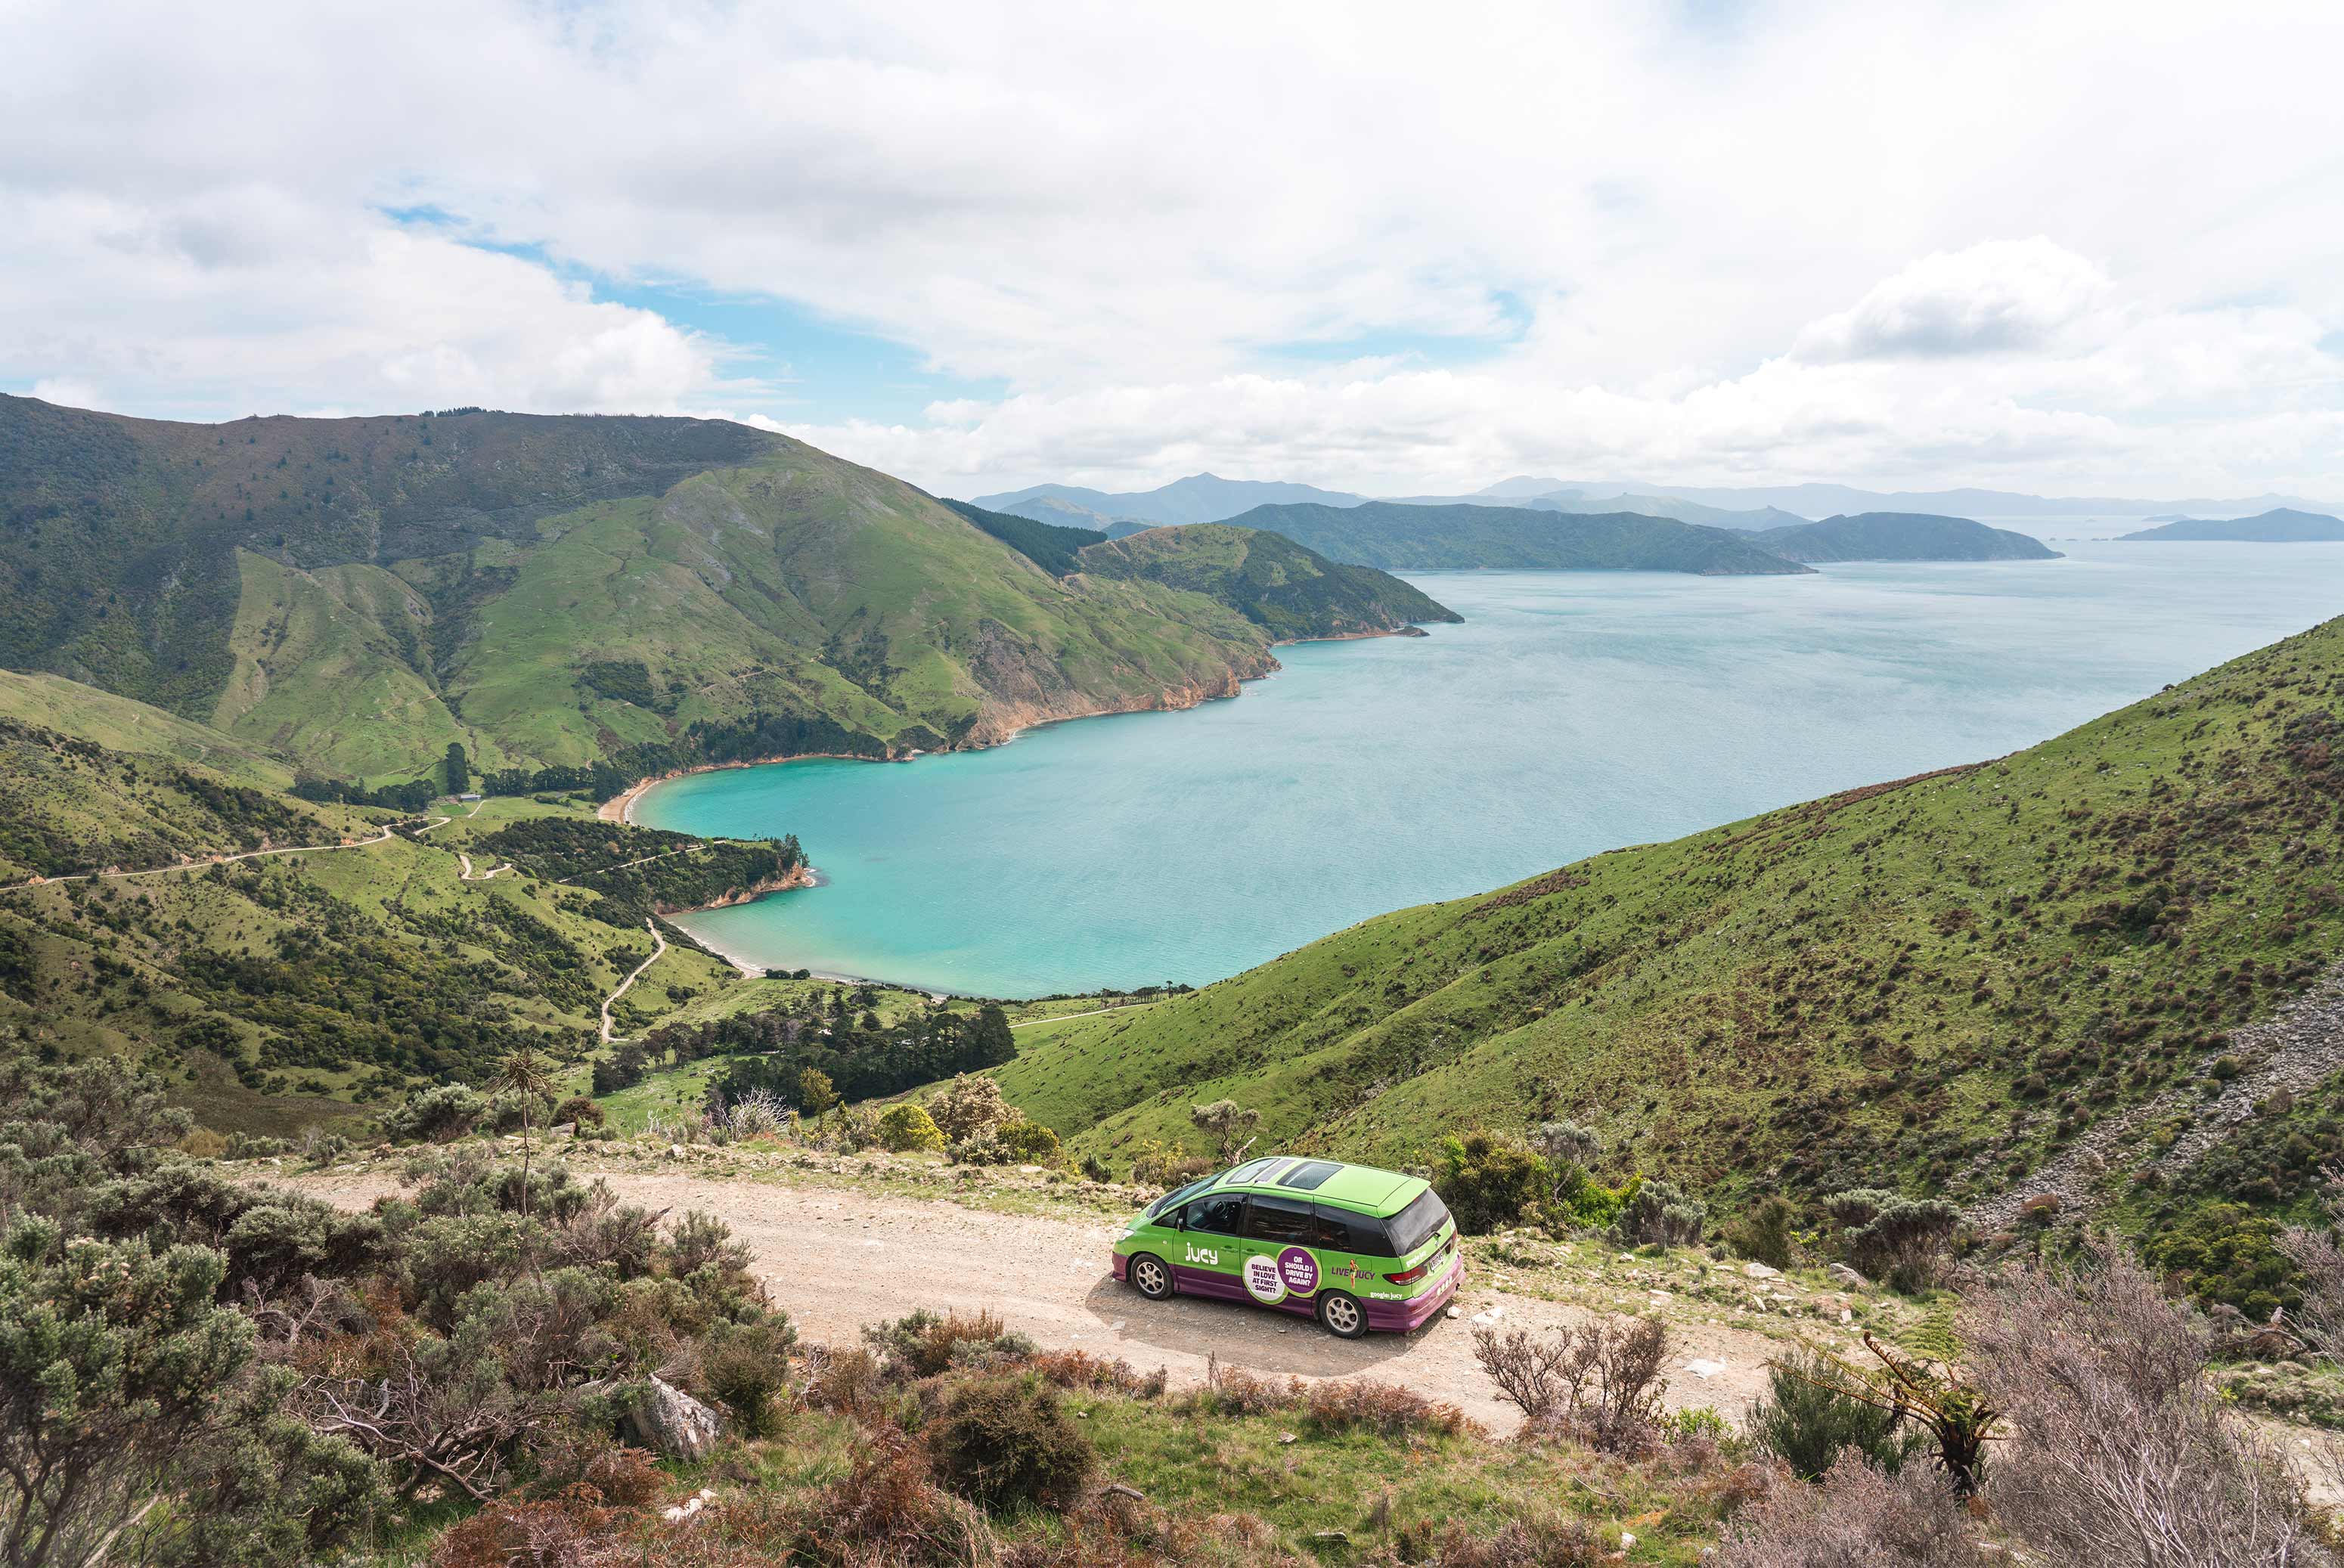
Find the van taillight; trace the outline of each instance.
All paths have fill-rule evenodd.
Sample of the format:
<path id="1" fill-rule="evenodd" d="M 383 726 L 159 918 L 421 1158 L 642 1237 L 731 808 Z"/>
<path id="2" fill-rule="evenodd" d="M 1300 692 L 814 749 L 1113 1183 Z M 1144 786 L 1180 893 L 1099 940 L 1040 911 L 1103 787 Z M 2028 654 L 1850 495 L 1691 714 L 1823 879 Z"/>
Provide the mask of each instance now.
<path id="1" fill-rule="evenodd" d="M 1396 1284 L 1406 1284 L 1415 1281 L 1429 1272 L 1447 1255 L 1454 1242 L 1454 1236 L 1420 1264 L 1399 1272 L 1386 1274 L 1385 1279 Z"/>

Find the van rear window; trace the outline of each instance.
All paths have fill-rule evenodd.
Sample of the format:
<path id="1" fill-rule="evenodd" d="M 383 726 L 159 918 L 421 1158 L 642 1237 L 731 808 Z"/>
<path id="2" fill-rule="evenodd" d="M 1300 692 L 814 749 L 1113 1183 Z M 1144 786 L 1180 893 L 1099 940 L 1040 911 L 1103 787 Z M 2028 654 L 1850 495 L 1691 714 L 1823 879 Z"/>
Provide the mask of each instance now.
<path id="1" fill-rule="evenodd" d="M 1395 1256 L 1404 1258 L 1434 1239 L 1450 1219 L 1449 1210 L 1435 1192 L 1429 1189 L 1387 1222 Z"/>
<path id="2" fill-rule="evenodd" d="M 1323 1249 L 1379 1258 L 1396 1257 L 1382 1221 L 1371 1217 L 1322 1204 L 1316 1206 L 1317 1235 L 1311 1245 Z"/>

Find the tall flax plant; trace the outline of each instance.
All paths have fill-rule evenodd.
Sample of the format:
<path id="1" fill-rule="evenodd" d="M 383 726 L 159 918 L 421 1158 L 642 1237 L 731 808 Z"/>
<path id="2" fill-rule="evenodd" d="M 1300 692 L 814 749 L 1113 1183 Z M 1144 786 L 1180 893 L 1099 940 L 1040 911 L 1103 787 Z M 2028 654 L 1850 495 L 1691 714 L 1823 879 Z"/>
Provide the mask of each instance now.
<path id="1" fill-rule="evenodd" d="M 520 1106 L 523 1148 L 521 1191 L 521 1212 L 525 1221 L 531 1217 L 532 1197 L 530 1184 L 533 1107 L 541 1098 L 551 1098 L 552 1081 L 548 1066 L 525 1047 L 507 1055 L 493 1079 L 496 1088 L 515 1094 Z M 534 1270 L 534 1246 L 529 1243 L 529 1252 Z"/>

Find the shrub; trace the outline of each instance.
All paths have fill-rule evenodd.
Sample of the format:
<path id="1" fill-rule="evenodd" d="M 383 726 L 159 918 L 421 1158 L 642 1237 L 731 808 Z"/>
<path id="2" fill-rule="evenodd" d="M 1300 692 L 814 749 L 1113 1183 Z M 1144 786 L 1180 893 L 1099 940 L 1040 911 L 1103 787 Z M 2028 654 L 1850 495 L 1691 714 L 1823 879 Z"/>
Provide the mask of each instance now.
<path id="1" fill-rule="evenodd" d="M 687 1210 L 671 1228 L 667 1244 L 666 1262 L 672 1273 L 686 1277 L 712 1266 L 724 1271 L 746 1270 L 753 1258 L 747 1245 L 734 1240 L 728 1223 L 700 1209 Z"/>
<path id="2" fill-rule="evenodd" d="M 1241 1107 L 1232 1100 L 1223 1099 L 1201 1106 L 1191 1106 L 1191 1124 L 1216 1140 L 1217 1160 L 1225 1165 L 1234 1161 L 1242 1147 L 1240 1138 L 1259 1122 L 1260 1111 Z"/>
<path id="3" fill-rule="evenodd" d="M 1163 1394 L 1168 1378 L 1165 1367 L 1143 1375 L 1124 1360 L 1100 1357 L 1080 1350 L 1038 1352 L 1027 1363 L 1032 1371 L 1057 1387 L 1117 1393 L 1150 1400 Z"/>
<path id="4" fill-rule="evenodd" d="M 459 1084 L 434 1086 L 415 1093 L 384 1118 L 384 1129 L 392 1138 L 445 1142 L 470 1133 L 487 1112 L 489 1102 L 473 1088 Z"/>
<path id="5" fill-rule="evenodd" d="M 1426 1564 L 1428 1568 L 1591 1568 L 1617 1559 L 1592 1524 L 1584 1519 L 1542 1509 L 1509 1521 L 1496 1530 L 1478 1532 L 1459 1522 L 1437 1524 L 1430 1519 L 1402 1525 L 1394 1533 L 1394 1553 L 1401 1563 Z"/>
<path id="6" fill-rule="evenodd" d="M 1893 1478 L 1849 1453 L 1815 1486 L 1780 1486 L 1743 1508 L 1734 1516 L 1714 1559 L 1717 1568 L 1968 1568 L 1978 1561 L 1978 1549 L 1969 1539 L 1962 1515 L 1945 1489 L 1921 1466 L 1911 1466 Z"/>
<path id="7" fill-rule="evenodd" d="M 1612 1239 L 1622 1246 L 1688 1246 L 1699 1242 L 1706 1216 L 1705 1206 L 1684 1196 L 1673 1184 L 1658 1179 L 1643 1182 L 1626 1199 L 1611 1230 Z"/>
<path id="8" fill-rule="evenodd" d="M 983 1379 L 965 1383 L 952 1391 L 925 1434 L 937 1477 L 946 1487 L 989 1507 L 1030 1503 L 1061 1510 L 1074 1504 L 1096 1465 L 1090 1443 L 1066 1415 L 1055 1389 L 1036 1377 Z"/>
<path id="9" fill-rule="evenodd" d="M 1743 1215 L 1721 1232 L 1721 1239 L 1738 1255 L 1779 1270 L 1790 1268 L 1793 1256 L 1793 1235 L 1796 1215 L 1793 1206 L 1781 1196 L 1770 1194 L 1752 1205 Z"/>
<path id="10" fill-rule="evenodd" d="M 1370 1380 L 1348 1380 L 1310 1384 L 1302 1402 L 1308 1422 L 1327 1432 L 1365 1429 L 1389 1437 L 1423 1431 L 1454 1435 L 1468 1425 L 1461 1411 L 1453 1404 L 1433 1401 L 1408 1387 Z"/>
<path id="11" fill-rule="evenodd" d="M 2008 1270 L 1971 1296 L 1959 1324 L 1982 1393 L 2009 1412 L 2013 1437 L 1987 1491 L 1995 1512 L 2026 1540 L 2062 1562 L 2281 1563 L 2317 1561 L 2286 1461 L 2234 1417 L 2203 1377 L 2212 1344 L 2204 1322 L 2185 1305 L 2167 1299 L 2154 1276 L 2113 1244 L 2091 1240 L 2076 1270 Z M 2157 1543 L 2154 1558 L 2138 1543 Z"/>
<path id="12" fill-rule="evenodd" d="M 743 1432 L 753 1437 L 771 1436 L 775 1428 L 773 1401 L 787 1386 L 789 1354 L 797 1336 L 786 1315 L 775 1310 L 747 1323 L 720 1321 L 712 1325 L 702 1340 L 700 1355 L 701 1381 L 708 1391 L 727 1409 Z"/>
<path id="13" fill-rule="evenodd" d="M 1551 1190 L 1551 1179 L 1545 1162 L 1527 1147 L 1478 1129 L 1460 1137 L 1452 1135 L 1442 1141 L 1434 1184 L 1462 1232 L 1480 1234 L 1518 1223 Z"/>
<path id="14" fill-rule="evenodd" d="M 926 1110 L 915 1104 L 903 1103 L 889 1107 L 878 1118 L 878 1138 L 883 1147 L 892 1152 L 928 1152 L 943 1149 L 945 1141 L 943 1134 Z"/>
<path id="15" fill-rule="evenodd" d="M 1007 1330 L 1003 1320 L 995 1312 L 936 1314 L 923 1308 L 901 1319 L 864 1327 L 864 1339 L 914 1377 L 935 1376 L 958 1366 L 997 1366 L 1033 1356 L 1038 1349 L 1030 1338 Z"/>
<path id="16" fill-rule="evenodd" d="M 950 1143 L 958 1143 L 1017 1114 L 1005 1101 L 998 1082 L 991 1077 L 960 1074 L 935 1097 L 927 1108 L 935 1125 Z"/>
<path id="17" fill-rule="evenodd" d="M 1661 1400 L 1668 1385 L 1661 1375 L 1669 1350 L 1667 1330 L 1657 1318 L 1613 1318 L 1563 1330 L 1543 1340 L 1518 1329 L 1501 1336 L 1490 1328 L 1474 1331 L 1474 1357 L 1498 1385 L 1501 1396 L 1522 1410 L 1529 1423 L 1559 1429 L 1605 1452 L 1633 1454 L 1648 1451 L 1657 1441 L 1662 1421 Z"/>
<path id="18" fill-rule="evenodd" d="M 1801 1350 L 1770 1364 L 1770 1391 L 1753 1404 L 1745 1421 L 1757 1446 L 1779 1458 L 1800 1480 L 1820 1482 L 1849 1450 L 1878 1470 L 1893 1476 L 1926 1440 L 1919 1431 L 1900 1432 L 1900 1414 L 1850 1395 L 1839 1388 L 1835 1364 L 1812 1351 Z"/>
<path id="19" fill-rule="evenodd" d="M 553 1125 L 571 1124 L 581 1130 L 588 1127 L 603 1127 L 607 1121 L 606 1114 L 594 1100 L 585 1096 L 573 1095 L 562 1100 L 551 1112 Z"/>
<path id="20" fill-rule="evenodd" d="M 221 1135 L 207 1128 L 198 1127 L 192 1129 L 180 1139 L 177 1147 L 180 1152 L 197 1159 L 215 1159 L 226 1154 L 229 1147 L 228 1140 Z"/>
<path id="21" fill-rule="evenodd" d="M 281 1369 L 255 1369 L 253 1323 L 214 1300 L 227 1274 L 223 1258 L 210 1248 L 66 1240 L 56 1220 L 21 1215 L 0 1239 L 0 1560 L 27 1563 L 95 1563 L 119 1545 L 121 1557 L 296 1565 L 361 1526 L 380 1494 L 373 1468 L 349 1445 L 278 1414 L 296 1379 Z M 115 1534 L 158 1493 L 185 1502 L 117 1542 Z"/>
<path id="22" fill-rule="evenodd" d="M 723 1128 L 736 1138 L 778 1134 L 785 1129 L 790 1120 L 790 1110 L 773 1094 L 762 1088 L 743 1093 L 727 1107 L 722 1117 Z"/>
<path id="23" fill-rule="evenodd" d="M 824 1347 L 810 1357 L 805 1398 L 816 1409 L 852 1413 L 866 1411 L 875 1404 L 885 1384 L 879 1361 L 870 1351 L 860 1348 L 838 1350 Z"/>
<path id="24" fill-rule="evenodd" d="M 1949 1200 L 1935 1199 L 1914 1200 L 1892 1197 L 1864 1223 L 1844 1232 L 1842 1241 L 1850 1262 L 1857 1270 L 1909 1295 L 1932 1288 L 1942 1281 L 1960 1220 L 1960 1209 Z"/>
<path id="25" fill-rule="evenodd" d="M 1133 1159 L 1132 1180 L 1138 1185 L 1169 1190 L 1219 1168 L 1210 1157 L 1188 1152 L 1154 1138 L 1143 1139 Z"/>
<path id="26" fill-rule="evenodd" d="M 1002 1147 L 1008 1151 L 1015 1162 L 1049 1166 L 1057 1164 L 1061 1156 L 1060 1139 L 1055 1130 L 1044 1124 L 1020 1117 L 996 1126 L 995 1136 Z"/>

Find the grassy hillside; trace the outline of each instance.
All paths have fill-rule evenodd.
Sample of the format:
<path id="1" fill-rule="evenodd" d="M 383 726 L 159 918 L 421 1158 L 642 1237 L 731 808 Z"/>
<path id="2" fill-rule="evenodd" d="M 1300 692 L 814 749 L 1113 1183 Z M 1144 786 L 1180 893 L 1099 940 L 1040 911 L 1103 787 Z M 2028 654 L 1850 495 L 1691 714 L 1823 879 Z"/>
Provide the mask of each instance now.
<path id="1" fill-rule="evenodd" d="M 2301 991 L 2344 950 L 2336 859 L 2344 843 L 2344 621 L 2332 622 L 2011 757 L 1822 799 L 1668 844 L 1611 852 L 1496 893 L 1371 919 L 1233 979 L 1132 1015 L 1075 1021 L 1034 1041 L 999 1076 L 1009 1098 L 1091 1151 L 1190 1141 L 1189 1105 L 1228 1096 L 1261 1110 L 1263 1146 L 1340 1151 L 1402 1164 L 1425 1160 L 1445 1133 L 1476 1124 L 1516 1131 L 1547 1118 L 1575 1118 L 1605 1136 L 1611 1167 L 1666 1173 L 1709 1189 L 1818 1190 L 1899 1181 L 1963 1196 L 1996 1189 L 2107 1116 L 2223 1067 L 2228 1031 Z"/>
<path id="2" fill-rule="evenodd" d="M 1448 569 L 1627 570 L 1682 572 L 1702 574 L 1777 574 L 1807 570 L 1754 545 L 1747 533 L 1632 513 L 1581 514 L 1472 504 L 1423 505 L 1378 501 L 1352 507 L 1299 504 L 1262 506 L 1228 520 L 1233 525 L 1277 533 L 1331 560 L 1396 571 Z"/>
<path id="3" fill-rule="evenodd" d="M 0 681 L 0 1031 L 70 1057 L 101 1052 L 141 1059 L 169 1078 L 175 1094 L 213 1128 L 282 1133 L 389 1102 L 419 1082 L 481 1078 L 500 1055 L 523 1045 L 574 1064 L 597 1045 L 601 1000 L 652 950 L 642 920 L 652 906 L 726 897 L 780 874 L 794 845 L 667 843 L 668 836 L 592 820 L 591 804 L 577 798 L 495 800 L 434 827 L 415 817 L 385 836 L 392 813 L 311 804 L 240 780 L 289 769 L 197 726 L 122 699 L 60 691 L 55 677 Z M 622 1032 L 636 1032 L 746 981 L 671 928 L 671 947 L 630 991 L 616 1015 Z M 610 867 L 643 854 L 662 856 L 639 866 L 582 872 L 539 860 L 547 845 L 591 840 Z M 26 884 L 97 867 L 171 867 L 190 860 L 206 863 L 152 874 Z M 234 775 L 180 758 L 197 754 L 239 763 Z M 113 750 L 90 735 L 154 744 L 156 751 Z M 208 864 L 266 845 L 300 851 Z M 81 733 L 49 728 L 19 713 L 76 725 Z"/>
<path id="4" fill-rule="evenodd" d="M 993 512 L 960 501 L 943 504 L 1058 577 L 1083 572 L 1102 578 L 1153 583 L 1197 594 L 1233 610 L 1282 642 L 1396 632 L 1420 621 L 1457 622 L 1462 618 L 1404 582 L 1370 568 L 1339 565 L 1280 536 L 1223 524 L 1198 524 L 1134 531 L 1111 536 L 1096 530 L 1059 526 L 1011 513 Z"/>
<path id="5" fill-rule="evenodd" d="M 1756 544 L 1793 561 L 1808 563 L 1847 561 L 2040 560 L 2056 559 L 2060 554 L 2027 534 L 1988 527 L 1971 520 L 1925 514 L 1873 512 L 1773 528 L 1750 535 Z"/>
<path id="6" fill-rule="evenodd" d="M 1203 595 L 1230 606 L 1281 641 L 1390 632 L 1420 621 L 1455 622 L 1463 619 L 1417 589 L 1373 568 L 1339 564 L 1276 533 L 1221 524 L 1198 524 L 1154 530 L 1086 545 L 1077 554 L 1081 571 L 1096 576 L 1150 582 Z"/>
<path id="7" fill-rule="evenodd" d="M 990 742 L 1036 721 L 1197 702 L 1274 668 L 1268 629 L 1228 604 L 1137 575 L 1057 574 L 914 488 L 787 440 L 717 421 L 503 415 L 253 420 L 216 427 L 128 420 L 6 397 L 0 413 L 0 664 L 54 673 L 158 705 L 332 777 L 390 784 L 416 777 L 456 744 L 480 770 L 611 764 L 642 774 L 693 763 L 819 751 L 880 755 Z"/>

